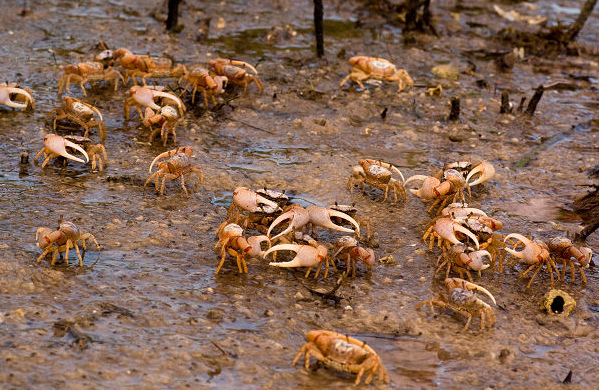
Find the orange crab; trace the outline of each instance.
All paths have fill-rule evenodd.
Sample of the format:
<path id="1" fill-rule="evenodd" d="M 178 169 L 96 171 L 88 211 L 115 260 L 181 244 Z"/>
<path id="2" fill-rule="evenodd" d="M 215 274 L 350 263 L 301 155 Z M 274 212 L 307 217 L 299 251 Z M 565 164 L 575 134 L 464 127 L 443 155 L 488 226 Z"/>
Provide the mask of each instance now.
<path id="1" fill-rule="evenodd" d="M 341 81 L 340 88 L 350 79 L 359 85 L 363 89 L 365 88 L 361 81 L 370 78 L 380 80 L 384 80 L 398 83 L 398 92 L 414 85 L 414 83 L 408 72 L 403 69 L 398 70 L 394 64 L 387 60 L 382 58 L 363 56 L 357 56 L 349 58 L 349 63 L 353 66 L 350 74 Z"/>
<path id="2" fill-rule="evenodd" d="M 258 78 L 256 69 L 251 65 L 241 61 L 232 60 L 220 58 L 209 60 L 209 65 L 218 76 L 225 77 L 227 78 L 229 84 L 242 86 L 244 95 L 247 91 L 248 86 L 252 83 L 256 84 L 260 94 L 263 92 L 263 84 Z M 233 65 L 238 65 L 247 67 L 255 73 L 251 74 L 244 69 Z"/>
<path id="3" fill-rule="evenodd" d="M 151 175 L 146 181 L 144 185 L 144 190 L 148 183 L 150 183 L 155 177 L 155 186 L 157 191 L 159 187 L 158 183 L 160 177 L 162 179 L 162 183 L 160 187 L 160 195 L 163 195 L 165 186 L 166 179 L 175 180 L 173 179 L 181 178 L 181 186 L 187 197 L 190 197 L 184 183 L 184 176 L 196 172 L 198 173 L 198 184 L 203 183 L 203 174 L 201 169 L 192 165 L 191 158 L 193 149 L 191 146 L 180 147 L 160 154 L 153 160 L 148 171 L 152 172 L 153 165 L 160 159 L 165 157 L 169 158 L 167 162 L 158 162 L 158 170 Z"/>
<path id="4" fill-rule="evenodd" d="M 65 67 L 65 74 L 60 78 L 58 87 L 59 87 L 58 95 L 61 95 L 64 87 L 70 93 L 70 81 L 79 82 L 84 96 L 87 96 L 86 90 L 84 84 L 88 82 L 103 81 L 115 81 L 114 91 L 116 91 L 118 87 L 118 82 L 119 78 L 125 83 L 123 76 L 115 69 L 111 67 L 105 67 L 101 62 L 90 61 L 92 62 L 83 62 L 76 64 L 70 64 Z"/>

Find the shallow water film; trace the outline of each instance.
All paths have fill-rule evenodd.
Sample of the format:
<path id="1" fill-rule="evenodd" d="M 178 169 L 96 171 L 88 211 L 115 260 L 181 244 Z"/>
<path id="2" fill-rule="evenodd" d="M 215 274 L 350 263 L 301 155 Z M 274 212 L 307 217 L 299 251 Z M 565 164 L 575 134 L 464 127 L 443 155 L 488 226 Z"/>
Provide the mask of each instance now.
<path id="1" fill-rule="evenodd" d="M 598 182 L 590 174 L 598 165 L 598 66 L 599 22 L 596 10 L 577 37 L 578 52 L 544 55 L 514 47 L 498 38 L 507 31 L 535 31 L 540 26 L 500 16 L 489 1 L 437 1 L 431 7 L 437 37 L 429 31 L 406 40 L 397 15 L 379 13 L 382 2 L 338 1 L 324 2 L 324 58 L 315 57 L 312 1 L 186 1 L 180 4 L 178 32 L 165 32 L 166 2 L 134 0 L 40 1 L 2 1 L 0 17 L 0 80 L 29 89 L 36 105 L 33 111 L 0 106 L 0 387 L 10 389 L 156 388 L 343 389 L 353 386 L 357 374 L 338 370 L 348 366 L 312 357 L 307 371 L 303 359 L 292 365 L 310 330 L 331 330 L 362 341 L 378 354 L 389 376 L 388 385 L 376 377 L 367 387 L 407 389 L 515 388 L 595 388 L 599 382 L 599 278 L 594 263 L 572 275 L 557 258 L 558 275 L 544 266 L 530 282 L 536 268 L 521 276 L 530 266 L 509 255 L 499 271 L 499 256 L 504 255 L 503 236 L 513 233 L 542 241 L 577 233 L 582 223 L 571 204 Z M 66 119 L 53 120 L 64 101 L 57 88 L 68 64 L 90 61 L 105 48 L 171 59 L 189 70 L 219 57 L 243 61 L 254 66 L 264 89 L 251 82 L 246 93 L 232 82 L 205 107 L 201 87 L 192 102 L 192 87 L 181 98 L 187 109 L 176 128 L 176 140 L 166 133 L 166 146 L 158 133 L 154 140 L 132 105 L 128 121 L 123 114 L 132 81 L 85 83 L 87 97 L 76 80 L 65 94 L 93 105 L 101 113 L 106 129 L 107 164 L 101 170 L 88 164 L 54 157 L 42 168 L 43 154 L 34 162 L 47 134 L 84 135 L 80 126 Z M 280 190 L 301 206 L 353 205 L 362 228 L 359 246 L 374 250 L 375 263 L 357 262 L 355 276 L 344 276 L 346 261 L 339 256 L 325 277 L 306 276 L 307 267 L 283 268 L 268 265 L 274 259 L 246 256 L 248 273 L 240 273 L 234 257 L 227 254 L 219 274 L 214 274 L 221 259 L 216 230 L 226 219 L 235 188 Z M 474 296 L 485 304 L 486 326 L 482 330 L 479 308 L 466 329 L 467 319 L 452 302 L 448 307 L 418 305 L 424 301 L 447 302 L 444 266 L 435 275 L 442 250 L 422 238 L 436 216 L 429 205 L 411 192 L 421 181 L 411 181 L 404 201 L 400 176 L 394 171 L 387 201 L 381 188 L 346 184 L 361 159 L 374 159 L 394 165 L 405 177 L 436 174 L 449 162 L 487 160 L 496 170 L 492 179 L 463 191 L 468 205 L 503 223 L 489 249 L 497 265 L 471 274 L 472 282 L 491 292 L 497 304 L 479 291 Z M 75 249 L 69 250 L 69 264 L 59 255 L 52 264 L 52 251 L 36 262 L 42 252 L 35 237 L 57 229 L 61 216 L 98 240 L 87 239 L 81 267 Z M 352 70 L 349 59 L 355 56 L 381 57 L 406 70 L 414 83 L 398 93 L 398 81 L 364 79 L 362 88 L 352 81 L 339 85 Z M 191 145 L 192 155 L 178 159 L 203 171 L 203 184 L 194 173 L 185 177 L 186 195 L 176 174 L 166 178 L 163 194 L 149 181 L 151 162 L 162 152 Z M 570 24 L 577 18 L 582 1 L 539 1 L 532 3 L 500 2 L 501 10 L 546 19 L 546 25 Z M 312 236 L 334 256 L 333 242 L 348 233 L 317 227 Z M 180 95 L 186 80 L 147 78 L 148 85 L 167 85 L 165 92 Z M 524 111 L 539 85 L 545 90 L 532 116 L 517 109 L 524 97 Z M 549 313 L 540 306 L 553 280 L 554 291 L 548 307 L 557 312 L 576 303 L 570 315 Z M 458 120 L 448 120 L 453 96 L 461 100 Z M 510 113 L 499 113 L 505 92 L 514 106 Z M 589 235 L 585 245 L 598 252 L 599 234 Z M 291 261 L 293 252 L 279 250 L 276 261 Z M 94 144 L 102 141 L 97 126 L 87 134 Z M 151 169 L 170 169 L 167 155 Z M 249 237 L 265 233 L 250 226 L 243 234 Z M 457 269 L 449 269 L 449 277 L 461 277 Z M 18 104 L 24 95 L 8 94 Z M 459 240 L 475 245 L 460 232 Z"/>

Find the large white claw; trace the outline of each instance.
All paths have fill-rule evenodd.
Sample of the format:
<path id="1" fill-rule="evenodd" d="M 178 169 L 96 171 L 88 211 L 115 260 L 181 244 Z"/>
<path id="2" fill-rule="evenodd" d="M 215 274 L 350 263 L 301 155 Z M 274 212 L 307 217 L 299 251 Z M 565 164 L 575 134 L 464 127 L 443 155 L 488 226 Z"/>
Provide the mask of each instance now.
<path id="1" fill-rule="evenodd" d="M 310 206 L 306 208 L 309 214 L 309 221 L 314 225 L 348 233 L 356 233 L 359 238 L 360 235 L 359 224 L 350 216 L 342 212 L 333 209 L 316 206 Z M 341 226 L 335 224 L 331 221 L 331 217 L 337 217 L 346 220 L 355 227 L 355 231 L 351 229 Z"/>
<path id="2" fill-rule="evenodd" d="M 46 148 L 52 152 L 63 157 L 79 162 L 84 163 L 88 162 L 89 158 L 85 150 L 78 145 L 72 142 L 67 140 L 60 136 L 56 134 L 49 134 L 44 137 L 44 143 Z M 86 160 L 85 161 L 68 153 L 66 150 L 67 146 L 76 150 L 83 154 Z"/>
<path id="3" fill-rule="evenodd" d="M 263 256 L 265 258 L 269 253 L 280 250 L 290 250 L 296 252 L 296 256 L 291 261 L 285 262 L 270 262 L 268 265 L 280 267 L 302 267 L 304 266 L 311 267 L 321 262 L 327 256 L 327 251 L 325 247 L 321 245 L 314 247 L 309 245 L 287 244 L 279 244 L 266 251 Z"/>
<path id="4" fill-rule="evenodd" d="M 471 170 L 466 177 L 466 181 L 470 187 L 479 184 L 488 180 L 493 177 L 495 173 L 495 169 L 492 164 L 485 161 L 482 161 Z M 480 176 L 474 181 L 470 183 L 469 179 L 479 172 Z"/>
<path id="5" fill-rule="evenodd" d="M 288 227 L 283 231 L 274 237 L 270 238 L 273 240 L 290 232 L 294 230 L 297 230 L 305 226 L 310 220 L 310 215 L 306 209 L 299 205 L 294 205 L 286 212 L 282 214 L 272 222 L 267 232 L 267 236 L 271 237 L 270 236 L 272 229 L 280 223 L 287 219 L 291 219 L 290 220 Z"/>
<path id="6" fill-rule="evenodd" d="M 434 188 L 441 184 L 440 180 L 436 178 L 431 176 L 419 175 L 414 175 L 407 179 L 404 183 L 405 188 L 409 182 L 418 180 L 422 181 L 420 189 L 409 189 L 409 191 L 424 200 L 431 200 L 439 196 L 434 192 Z"/>

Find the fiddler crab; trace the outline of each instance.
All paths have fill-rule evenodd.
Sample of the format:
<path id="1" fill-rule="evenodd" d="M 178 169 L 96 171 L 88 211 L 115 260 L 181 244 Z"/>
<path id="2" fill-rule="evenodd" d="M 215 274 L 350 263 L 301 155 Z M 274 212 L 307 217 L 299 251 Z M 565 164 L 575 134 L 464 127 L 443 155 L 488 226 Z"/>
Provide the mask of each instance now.
<path id="1" fill-rule="evenodd" d="M 406 195 L 403 184 L 404 178 L 402 173 L 396 167 L 391 164 L 376 160 L 370 159 L 361 159 L 358 166 L 352 167 L 352 173 L 348 180 L 347 187 L 350 191 L 350 195 L 353 195 L 353 188 L 355 184 L 359 185 L 362 190 L 364 187 L 364 183 L 384 191 L 384 197 L 383 201 L 387 199 L 390 189 L 393 193 L 394 204 L 398 202 L 398 192 L 405 201 Z M 392 171 L 398 174 L 402 181 L 400 181 L 392 177 Z"/>
<path id="2" fill-rule="evenodd" d="M 39 263 L 48 253 L 52 253 L 52 258 L 51 265 L 55 264 L 57 257 L 59 253 L 65 253 L 65 261 L 68 266 L 69 249 L 74 247 L 76 251 L 80 266 L 83 266 L 83 259 L 79 249 L 78 242 L 81 241 L 83 250 L 87 250 L 85 240 L 90 239 L 95 243 L 97 248 L 101 249 L 100 245 L 91 233 L 83 233 L 77 225 L 69 221 L 59 222 L 59 228 L 55 230 L 45 227 L 41 227 L 37 229 L 35 238 L 37 243 L 38 248 L 43 249 L 42 254 L 36 259 Z"/>
<path id="3" fill-rule="evenodd" d="M 192 165 L 191 160 L 193 149 L 190 145 L 173 149 L 156 156 L 150 165 L 149 172 L 152 173 L 152 168 L 157 161 L 168 156 L 167 162 L 158 162 L 158 170 L 152 174 L 146 181 L 144 185 L 144 191 L 148 183 L 155 179 L 155 187 L 157 191 L 159 187 L 159 179 L 162 178 L 162 183 L 160 187 L 160 195 L 163 195 L 165 186 L 166 179 L 173 180 L 181 177 L 181 186 L 186 196 L 190 197 L 184 183 L 184 176 L 190 174 L 198 172 L 198 184 L 203 183 L 203 174 L 201 169 Z"/>
<path id="4" fill-rule="evenodd" d="M 63 88 L 70 93 L 70 82 L 79 82 L 84 96 L 88 96 L 84 84 L 88 82 L 103 81 L 114 81 L 114 90 L 116 93 L 119 78 L 125 83 L 123 76 L 115 69 L 111 67 L 106 67 L 100 62 L 89 61 L 91 62 L 83 62 L 76 64 L 67 65 L 64 69 L 65 73 L 59 80 L 59 96 L 62 94 Z"/>
<path id="5" fill-rule="evenodd" d="M 584 284 L 588 282 L 583 268 L 588 268 L 592 257 L 592 252 L 591 248 L 584 246 L 575 246 L 568 237 L 559 236 L 549 239 L 546 243 L 550 253 L 557 261 L 561 262 L 563 266 L 562 271 L 562 280 L 565 280 L 565 276 L 568 266 L 570 267 L 572 280 L 573 284 L 575 280 L 575 269 L 579 270 Z"/>
<path id="6" fill-rule="evenodd" d="M 44 138 L 44 147 L 35 155 L 34 160 L 37 164 L 37 160 L 43 153 L 44 159 L 41 168 L 45 167 L 51 159 L 61 156 L 68 159 L 86 164 L 89 160 L 89 157 L 86 151 L 82 147 L 75 143 L 56 134 L 47 134 Z M 77 150 L 85 157 L 85 161 L 71 154 L 67 151 L 67 147 Z"/>
<path id="7" fill-rule="evenodd" d="M 494 325 L 496 321 L 495 314 L 490 305 L 475 296 L 474 292 L 479 291 L 487 295 L 495 305 L 496 303 L 495 298 L 487 289 L 475 284 L 459 278 L 445 278 L 445 285 L 449 296 L 441 293 L 439 299 L 431 299 L 420 302 L 416 307 L 416 309 L 428 304 L 433 314 L 435 313 L 434 306 L 444 308 L 448 308 L 461 315 L 468 318 L 463 330 L 467 330 L 474 316 L 481 316 L 481 324 L 480 329 L 484 330 L 487 325 L 490 327 Z"/>
<path id="8" fill-rule="evenodd" d="M 208 97 L 210 97 L 214 106 L 216 106 L 216 102 L 215 95 L 223 93 L 228 81 L 226 76 L 211 75 L 209 71 L 201 66 L 197 65 L 190 68 L 188 72 L 180 78 L 180 82 L 184 80 L 185 84 L 181 86 L 185 92 L 188 88 L 193 87 L 192 98 L 192 104 L 195 104 L 195 95 L 198 90 L 203 93 L 204 104 L 207 109 L 208 107 Z"/>
<path id="9" fill-rule="evenodd" d="M 161 98 L 174 104 L 178 110 L 179 116 L 183 116 L 185 109 L 183 102 L 176 95 L 159 90 L 161 89 L 145 86 L 131 86 L 129 92 L 131 96 L 124 102 L 124 115 L 126 120 L 129 120 L 129 114 L 130 106 L 133 105 L 137 108 L 140 118 L 144 118 L 144 115 L 142 114 L 141 107 L 148 107 L 156 111 L 160 111 L 162 107 L 155 103 L 155 99 L 159 99 Z"/>
<path id="10" fill-rule="evenodd" d="M 177 109 L 168 105 L 160 108 L 160 110 L 156 111 L 149 107 L 146 107 L 145 113 L 142 117 L 142 123 L 149 128 L 151 132 L 149 138 L 150 144 L 154 138 L 159 133 L 165 147 L 166 145 L 169 133 L 173 135 L 173 142 L 176 142 L 176 126 L 180 123 L 182 118 L 178 114 Z M 157 125 L 160 127 L 153 130 L 152 125 Z"/>
<path id="11" fill-rule="evenodd" d="M 0 83 L 0 104 L 8 107 L 13 108 L 25 109 L 30 108 L 33 110 L 35 107 L 34 99 L 33 99 L 31 91 L 29 88 L 19 88 L 17 83 Z"/>
<path id="12" fill-rule="evenodd" d="M 382 360 L 374 350 L 364 342 L 347 335 L 331 331 L 323 330 L 311 330 L 306 335 L 307 342 L 303 345 L 298 353 L 293 360 L 292 364 L 295 365 L 304 354 L 304 368 L 309 371 L 310 358 L 314 357 L 326 366 L 342 372 L 357 374 L 354 384 L 358 386 L 364 374 L 367 374 L 365 384 L 371 383 L 375 376 L 378 375 L 378 380 L 389 384 L 389 379 L 388 374 L 382 363 Z"/>
<path id="13" fill-rule="evenodd" d="M 361 81 L 368 79 L 384 80 L 398 83 L 398 93 L 409 87 L 413 87 L 414 82 L 405 69 L 397 69 L 395 65 L 386 59 L 366 56 L 356 56 L 350 58 L 349 62 L 352 67 L 351 73 L 340 82 L 340 88 L 350 79 L 357 84 L 364 90 L 365 88 Z"/>
<path id="14" fill-rule="evenodd" d="M 435 176 L 418 175 L 410 176 L 403 185 L 407 188 L 408 183 L 416 181 L 421 183 L 419 189 L 414 189 L 410 188 L 409 191 L 425 201 L 434 201 L 428 210 L 430 213 L 438 204 L 440 211 L 450 199 L 456 203 L 460 198 L 463 203 L 465 200 L 464 189 L 466 189 L 470 196 L 470 187 L 480 184 L 488 180 L 494 176 L 495 170 L 493 166 L 487 162 L 484 161 L 477 164 L 466 172 L 468 176 L 464 177 L 464 170 L 461 166 L 466 165 L 470 166 L 470 163 L 457 162 L 446 165 L 441 173 Z M 468 181 L 472 178 L 476 178 L 472 182 Z"/>
<path id="15" fill-rule="evenodd" d="M 433 248 L 435 239 L 437 239 L 438 245 L 441 248 L 448 248 L 453 244 L 461 244 L 462 236 L 466 236 L 472 240 L 478 251 L 480 248 L 479 241 L 475 234 L 467 228 L 461 225 L 459 221 L 455 220 L 450 217 L 440 217 L 434 221 L 434 222 L 425 232 L 422 239 L 426 242 L 428 237 L 430 236 L 429 249 Z"/>
<path id="16" fill-rule="evenodd" d="M 346 269 L 345 274 L 349 275 L 351 269 L 351 276 L 355 278 L 356 270 L 356 262 L 362 262 L 370 271 L 375 261 L 375 252 L 370 248 L 365 248 L 358 245 L 358 241 L 352 236 L 343 236 L 336 239 L 334 243 L 335 252 L 332 258 L 339 258 L 346 261 Z"/>
<path id="17" fill-rule="evenodd" d="M 218 274 L 224 263 L 227 253 L 236 258 L 239 274 L 248 272 L 247 265 L 245 257 L 256 257 L 262 254 L 261 243 L 266 241 L 269 247 L 271 242 L 268 237 L 263 235 L 257 236 L 252 236 L 246 239 L 243 235 L 243 228 L 236 224 L 231 223 L 220 229 L 217 233 L 218 239 L 215 249 L 221 246 L 221 260 L 214 274 Z"/>
<path id="18" fill-rule="evenodd" d="M 560 273 L 557 268 L 555 261 L 550 254 L 548 246 L 544 242 L 537 240 L 532 240 L 518 233 L 512 233 L 505 237 L 504 242 L 509 241 L 513 238 L 518 240 L 511 248 L 507 247 L 503 249 L 516 259 L 510 263 L 514 265 L 518 258 L 528 264 L 529 268 L 520 274 L 520 278 L 526 276 L 530 271 L 534 270 L 530 280 L 525 288 L 529 288 L 539 272 L 545 267 L 550 275 L 552 287 L 554 282 L 553 272 L 555 271 L 558 281 Z M 516 249 L 522 244 L 524 246 L 521 250 Z"/>
<path id="19" fill-rule="evenodd" d="M 185 65 L 179 64 L 175 67 L 172 60 L 166 57 L 151 57 L 147 55 L 138 55 L 134 54 L 125 48 L 121 48 L 113 52 L 113 59 L 115 63 L 119 64 L 126 70 L 125 75 L 125 83 L 130 76 L 134 85 L 137 85 L 136 77 L 142 77 L 143 85 L 147 85 L 146 78 L 179 78 L 186 73 Z"/>
<path id="20" fill-rule="evenodd" d="M 97 127 L 99 131 L 101 140 L 104 141 L 106 137 L 106 130 L 102 115 L 98 109 L 92 105 L 70 96 L 65 96 L 63 106 L 55 108 L 48 114 L 47 120 L 53 117 L 53 129 L 56 130 L 57 121 L 66 119 L 80 126 L 85 130 L 84 137 L 87 137 L 92 128 Z M 93 116 L 97 114 L 98 120 Z"/>
<path id="21" fill-rule="evenodd" d="M 243 87 L 243 94 L 247 93 L 248 86 L 252 83 L 256 84 L 260 94 L 263 92 L 263 87 L 262 83 L 257 76 L 258 73 L 256 69 L 248 63 L 241 61 L 218 58 L 209 61 L 209 65 L 216 75 L 227 79 L 229 84 L 234 85 L 238 85 Z M 251 70 L 255 74 L 249 74 L 246 70 L 234 65 L 244 66 Z"/>
<path id="22" fill-rule="evenodd" d="M 439 265 L 434 274 L 435 275 L 441 271 L 446 266 L 446 273 L 445 277 L 448 278 L 450 270 L 453 270 L 458 272 L 462 279 L 465 272 L 470 282 L 472 282 L 472 278 L 469 269 L 471 270 L 478 271 L 480 277 L 480 271 L 489 268 L 491 264 L 487 264 L 482 261 L 486 258 L 491 259 L 491 255 L 487 250 L 469 251 L 466 245 L 459 243 L 451 246 L 449 250 L 445 250 L 439 257 L 437 261 Z"/>

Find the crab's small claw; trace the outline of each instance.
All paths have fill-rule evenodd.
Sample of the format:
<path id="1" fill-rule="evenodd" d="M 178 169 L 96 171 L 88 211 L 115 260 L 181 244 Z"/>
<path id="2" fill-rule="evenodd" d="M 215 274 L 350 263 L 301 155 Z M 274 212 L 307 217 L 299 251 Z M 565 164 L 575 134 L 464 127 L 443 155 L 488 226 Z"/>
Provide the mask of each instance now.
<path id="1" fill-rule="evenodd" d="M 482 161 L 473 168 L 468 174 L 466 178 L 466 181 L 469 186 L 473 186 L 479 184 L 488 180 L 494 176 L 495 170 L 494 166 L 486 161 Z M 478 173 L 480 173 L 480 175 L 477 179 L 472 182 L 468 182 L 470 178 Z"/>
<path id="2" fill-rule="evenodd" d="M 271 237 L 270 236 L 272 230 L 280 223 L 290 218 L 289 226 L 284 230 L 274 237 L 270 238 L 273 240 L 290 232 L 294 230 L 300 229 L 306 225 L 310 220 L 310 215 L 306 209 L 299 205 L 293 205 L 288 211 L 282 214 L 273 221 L 270 226 L 267 232 L 267 236 Z"/>
<path id="3" fill-rule="evenodd" d="M 88 162 L 89 158 L 85 150 L 78 145 L 72 142 L 67 140 L 60 136 L 56 134 L 49 134 L 44 137 L 44 143 L 46 148 L 52 152 L 63 157 L 79 162 L 84 163 Z M 68 153 L 66 147 L 72 148 L 82 153 L 86 160 L 85 161 Z"/>
<path id="4" fill-rule="evenodd" d="M 473 283 L 460 278 L 445 278 L 445 284 L 448 289 L 457 288 L 461 288 L 470 291 L 479 291 L 487 295 L 492 301 L 496 306 L 496 301 L 492 294 L 486 289 L 480 286 Z"/>
<path id="5" fill-rule="evenodd" d="M 309 215 L 309 222 L 315 225 L 331 229 L 348 233 L 356 233 L 359 238 L 360 232 L 359 224 L 350 216 L 342 212 L 328 208 L 317 206 L 310 206 L 306 208 Z M 335 224 L 331 221 L 331 217 L 337 217 L 346 220 L 355 227 L 355 231 L 351 229 L 341 226 Z"/>

